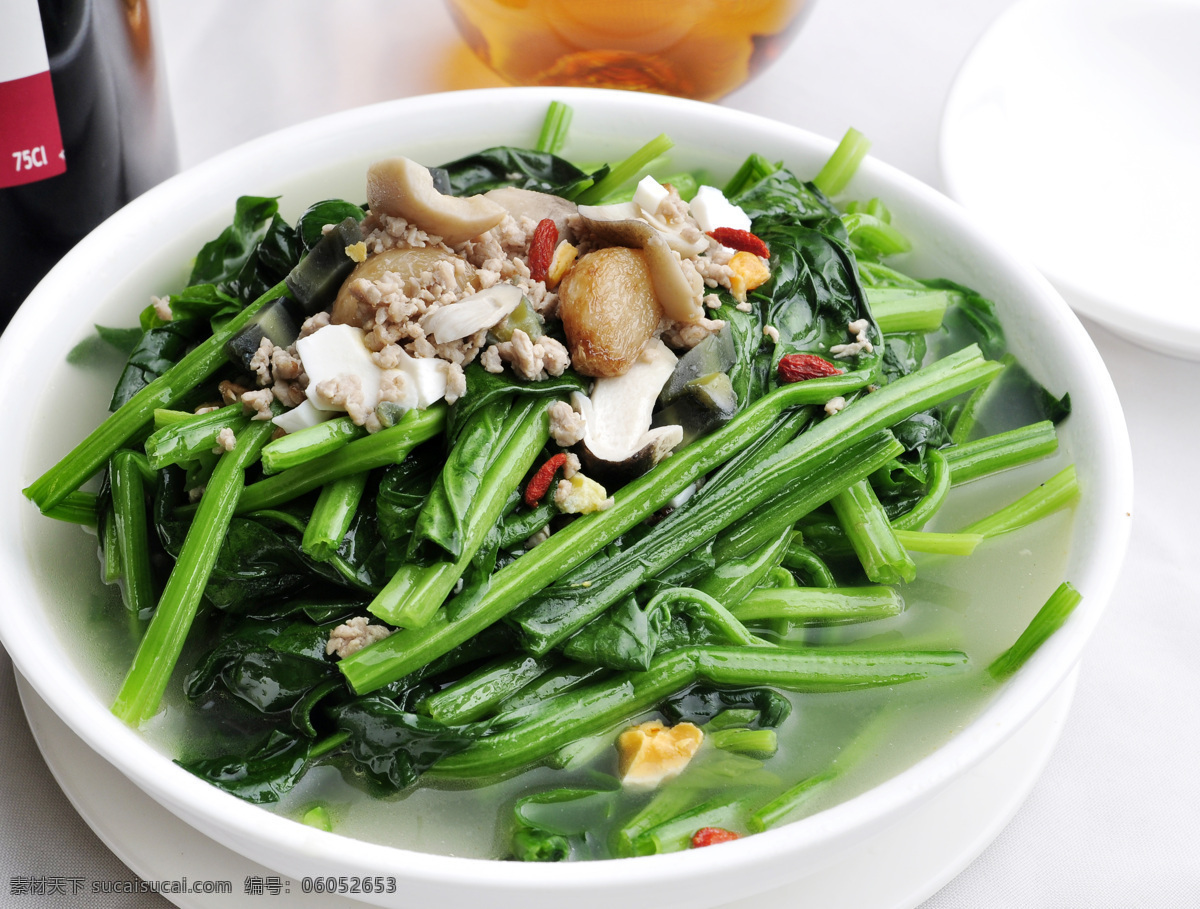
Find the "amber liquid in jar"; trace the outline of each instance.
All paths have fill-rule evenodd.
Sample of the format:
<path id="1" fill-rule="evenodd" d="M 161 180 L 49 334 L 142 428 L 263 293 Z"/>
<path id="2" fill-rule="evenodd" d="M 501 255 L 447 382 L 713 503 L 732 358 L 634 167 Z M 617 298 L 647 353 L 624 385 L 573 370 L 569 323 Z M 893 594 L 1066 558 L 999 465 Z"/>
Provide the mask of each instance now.
<path id="1" fill-rule="evenodd" d="M 475 54 L 507 81 L 520 85 L 558 85 L 626 89 L 684 96 L 702 100 L 717 100 L 737 88 L 775 59 L 788 42 L 810 0 L 446 0 L 461 33 Z"/>

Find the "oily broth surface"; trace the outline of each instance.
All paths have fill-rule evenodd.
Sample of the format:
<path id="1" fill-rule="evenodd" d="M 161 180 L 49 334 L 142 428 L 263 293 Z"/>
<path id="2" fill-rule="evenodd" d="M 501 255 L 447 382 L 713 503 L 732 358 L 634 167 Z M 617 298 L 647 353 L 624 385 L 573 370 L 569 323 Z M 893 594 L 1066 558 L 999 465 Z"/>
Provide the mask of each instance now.
<path id="1" fill-rule="evenodd" d="M 986 665 L 1013 642 L 1060 581 L 1067 556 L 1072 513 L 1064 510 L 1024 530 L 986 541 L 968 558 L 917 555 L 918 579 L 901 590 L 907 606 L 902 615 L 877 622 L 803 631 L 791 636 L 833 647 L 962 649 L 972 658 L 966 671 L 944 679 L 853 692 L 789 695 L 794 711 L 778 730 L 780 751 L 764 765 L 787 786 L 824 769 L 866 728 L 881 718 L 880 732 L 872 734 L 866 756 L 826 787 L 817 789 L 793 819 L 827 808 L 877 785 L 936 750 L 981 711 L 996 688 L 988 683 Z M 398 848 L 469 857 L 498 858 L 506 853 L 511 803 L 523 795 L 556 787 L 587 784 L 589 772 L 616 773 L 615 749 L 605 748 L 587 769 L 571 771 L 538 768 L 486 786 L 455 788 L 446 783 L 419 786 L 398 797 L 376 800 L 345 780 L 334 767 L 315 767 L 272 811 L 296 819 L 317 802 L 329 809 L 337 833 Z M 97 585 L 96 536 L 72 526 L 39 519 L 30 522 L 31 546 L 42 572 L 54 572 L 56 584 L 67 584 L 77 595 L 56 598 L 56 632 L 73 649 L 102 702 L 112 702 L 141 634 L 122 606 L 117 588 Z M 1066 466 L 1066 456 L 1061 456 L 954 489 L 934 528 L 952 530 L 1009 502 Z M 182 694 L 183 678 L 202 648 L 190 646 L 168 691 L 164 710 L 144 728 L 145 737 L 162 753 L 172 757 L 213 741 L 204 712 L 188 706 Z M 637 810 L 647 797 L 635 794 L 614 814 L 613 826 Z"/>

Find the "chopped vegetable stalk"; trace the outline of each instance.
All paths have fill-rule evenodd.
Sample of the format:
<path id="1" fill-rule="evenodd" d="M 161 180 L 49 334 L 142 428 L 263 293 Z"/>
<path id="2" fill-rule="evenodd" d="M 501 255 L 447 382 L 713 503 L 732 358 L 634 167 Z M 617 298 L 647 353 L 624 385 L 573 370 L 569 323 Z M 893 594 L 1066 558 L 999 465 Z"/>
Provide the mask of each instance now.
<path id="1" fill-rule="evenodd" d="M 897 531 L 918 530 L 924 526 L 942 506 L 953 482 L 947 461 L 940 450 L 930 449 L 926 454 L 926 462 L 928 469 L 928 480 L 925 494 L 909 511 L 891 521 L 892 525 Z"/>
<path id="2" fill-rule="evenodd" d="M 598 204 L 606 200 L 607 196 L 617 190 L 644 170 L 652 161 L 672 148 L 674 143 L 664 134 L 660 134 L 621 162 L 613 166 L 609 172 L 597 182 L 580 193 L 574 200 L 579 204 Z"/>
<path id="3" fill-rule="evenodd" d="M 713 747 L 736 754 L 765 758 L 775 754 L 778 748 L 778 734 L 772 729 L 727 728 L 711 731 L 709 739 Z"/>
<path id="4" fill-rule="evenodd" d="M 238 438 L 234 449 L 219 458 L 156 609 L 113 706 L 113 712 L 126 723 L 137 727 L 157 711 L 167 684 L 181 652 L 243 488 L 245 468 L 255 460 L 274 429 L 269 421 L 251 423 Z"/>
<path id="5" fill-rule="evenodd" d="M 558 661 L 553 657 L 536 658 L 525 654 L 494 661 L 426 699 L 421 706 L 424 711 L 439 721 L 448 725 L 458 725 L 480 719 L 490 714 L 501 702 L 546 673 Z"/>
<path id="6" fill-rule="evenodd" d="M 1015 673 L 1066 620 L 1083 597 L 1069 582 L 1063 582 L 1052 594 L 1014 644 L 988 667 L 988 672 L 994 679 L 1001 681 Z"/>
<path id="7" fill-rule="evenodd" d="M 327 561 L 336 554 L 348 531 L 360 504 L 370 472 L 362 472 L 331 481 L 323 486 L 303 534 L 301 549 L 307 554 L 318 561 Z"/>
<path id="8" fill-rule="evenodd" d="M 97 515 L 98 499 L 95 493 L 78 490 L 68 494 L 56 505 L 43 512 L 48 517 L 65 522 L 78 524 L 89 527 L 95 527 L 97 523 Z"/>
<path id="9" fill-rule="evenodd" d="M 146 617 L 154 606 L 154 590 L 147 525 L 147 509 L 142 468 L 137 461 L 145 461 L 144 456 L 126 448 L 115 453 L 110 461 L 109 476 L 112 494 L 115 540 L 124 583 L 122 589 L 125 605 L 134 616 Z"/>
<path id="10" fill-rule="evenodd" d="M 1048 420 L 945 448 L 941 451 L 951 471 L 951 483 L 958 484 L 1033 461 L 1048 456 L 1058 449 L 1058 441 L 1054 424 Z"/>
<path id="11" fill-rule="evenodd" d="M 947 291 L 888 287 L 877 288 L 873 287 L 867 289 L 867 296 L 871 311 L 880 330 L 885 334 L 917 331 L 925 333 L 941 328 L 943 317 L 950 302 L 950 295 Z"/>
<path id="12" fill-rule="evenodd" d="M 356 425 L 349 417 L 337 417 L 284 436 L 269 443 L 262 452 L 262 462 L 264 474 L 271 475 L 303 464 L 323 455 L 330 454 L 350 442 L 368 434 L 364 427 Z"/>
<path id="13" fill-rule="evenodd" d="M 557 101 L 551 101 L 535 146 L 537 151 L 558 155 L 565 144 L 573 114 L 573 109 L 567 104 Z"/>
<path id="14" fill-rule="evenodd" d="M 210 452 L 217 444 L 222 430 L 229 429 L 236 437 L 249 422 L 239 402 L 204 414 L 190 416 L 185 419 L 157 429 L 145 440 L 144 447 L 150 470 L 158 470 L 166 466 L 190 461 Z M 167 411 L 155 410 L 155 419 L 157 424 L 158 415 Z"/>
<path id="15" fill-rule="evenodd" d="M 991 379 L 975 388 L 957 415 L 951 428 L 951 439 L 956 444 L 962 444 L 969 440 L 977 427 L 979 413 L 988 398 L 990 390 L 1007 368 L 1017 362 L 1011 354 L 1005 354 L 999 361 L 1002 367 Z"/>
<path id="16" fill-rule="evenodd" d="M 915 531 L 895 530 L 896 537 L 907 551 L 937 554 L 963 556 L 971 555 L 984 537 L 980 534 L 958 533 L 942 533 Z"/>
<path id="17" fill-rule="evenodd" d="M 44 512 L 61 502 L 70 493 L 76 490 L 104 464 L 115 451 L 151 422 L 155 409 L 170 407 L 226 362 L 223 348 L 225 341 L 250 320 L 263 305 L 287 292 L 286 285 L 281 281 L 240 312 L 192 350 L 177 363 L 142 389 L 91 433 L 62 459 L 23 491 Z"/>
<path id="18" fill-rule="evenodd" d="M 336 450 L 249 485 L 237 503 L 238 514 L 274 507 L 340 478 L 401 462 L 414 447 L 440 434 L 445 425 L 446 407 L 442 404 L 436 404 L 426 409 L 411 411 L 394 426 L 345 444 Z"/>
<path id="19" fill-rule="evenodd" d="M 823 560 L 803 544 L 803 535 L 797 532 L 794 535 L 784 555 L 782 562 L 783 567 L 792 571 L 800 571 L 805 575 L 810 587 L 821 588 L 832 588 L 837 586 L 831 572 Z"/>
<path id="20" fill-rule="evenodd" d="M 868 578 L 875 583 L 894 584 L 913 581 L 916 576 L 916 566 L 898 539 L 870 483 L 863 479 L 831 499 L 831 505 Z"/>
<path id="21" fill-rule="evenodd" d="M 979 534 L 989 537 L 1009 532 L 1034 522 L 1071 504 L 1080 493 L 1074 465 L 1070 465 L 1029 493 L 1002 509 L 963 528 L 959 532 L 963 534 Z"/>
<path id="22" fill-rule="evenodd" d="M 865 136 L 851 127 L 844 135 L 838 146 L 813 180 L 813 184 L 824 194 L 831 197 L 840 194 L 846 187 L 869 150 L 871 143 Z"/>
<path id="23" fill-rule="evenodd" d="M 959 670 L 967 663 L 966 655 L 956 652 L 889 651 L 872 652 L 789 650 L 765 647 L 685 647 L 657 657 L 646 672 L 626 673 L 551 700 L 543 711 L 520 725 L 474 741 L 466 750 L 438 761 L 432 772 L 439 778 L 473 778 L 509 772 L 543 758 L 569 741 L 609 728 L 626 717 L 637 715 L 672 693 L 700 680 L 723 686 L 770 686 L 797 691 L 841 691 L 899 684 Z"/>
<path id="24" fill-rule="evenodd" d="M 903 600 L 894 588 L 882 587 L 812 588 L 793 587 L 756 590 L 732 609 L 733 615 L 743 621 L 753 621 L 767 619 L 783 619 L 795 624 L 826 625 L 865 622 L 899 615 L 905 609 Z"/>

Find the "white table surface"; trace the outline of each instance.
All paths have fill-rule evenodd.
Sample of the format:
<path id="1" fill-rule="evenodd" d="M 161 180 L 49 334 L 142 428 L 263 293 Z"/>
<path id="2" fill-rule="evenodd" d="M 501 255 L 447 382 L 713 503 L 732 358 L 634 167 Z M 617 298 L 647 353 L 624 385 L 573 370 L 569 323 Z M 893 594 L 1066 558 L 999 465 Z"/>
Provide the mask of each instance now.
<path id="1" fill-rule="evenodd" d="M 1199 364 L 1154 355 L 1090 323 L 1088 327 L 1114 378 L 1133 437 L 1137 506 L 1130 553 L 1106 618 L 1083 660 L 1078 695 L 1060 745 L 1028 801 L 994 844 L 922 909 L 1200 907 L 1200 662 L 1196 642 L 1200 626 L 1200 598 L 1189 580 L 1200 539 L 1200 479 L 1194 469 L 1200 449 Z M 209 0 L 198 5 L 169 0 L 156 7 L 184 167 L 261 134 L 322 114 L 400 96 L 499 83 L 460 46 L 445 10 L 427 0 Z M 872 138 L 874 155 L 940 188 L 937 135 L 942 106 L 957 70 L 974 43 L 1010 0 L 818 0 L 796 41 L 764 75 L 722 102 L 837 138 L 851 124 Z M 161 896 L 14 896 L 8 884 L 12 875 L 55 875 L 96 880 L 125 880 L 132 874 L 96 839 L 56 787 L 34 745 L 17 701 L 8 656 L 0 650 L 0 906 L 164 907 Z"/>

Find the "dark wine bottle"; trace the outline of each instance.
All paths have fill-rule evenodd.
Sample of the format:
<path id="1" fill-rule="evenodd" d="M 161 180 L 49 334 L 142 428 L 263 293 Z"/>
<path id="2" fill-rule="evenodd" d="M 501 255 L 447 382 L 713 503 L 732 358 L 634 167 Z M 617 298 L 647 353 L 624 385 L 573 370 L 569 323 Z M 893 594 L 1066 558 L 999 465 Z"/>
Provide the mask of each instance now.
<path id="1" fill-rule="evenodd" d="M 43 275 L 82 238 L 118 208 L 178 170 L 174 130 L 148 0 L 4 0 L 0 7 L 0 331 Z M 44 40 L 45 53 L 35 44 Z"/>

